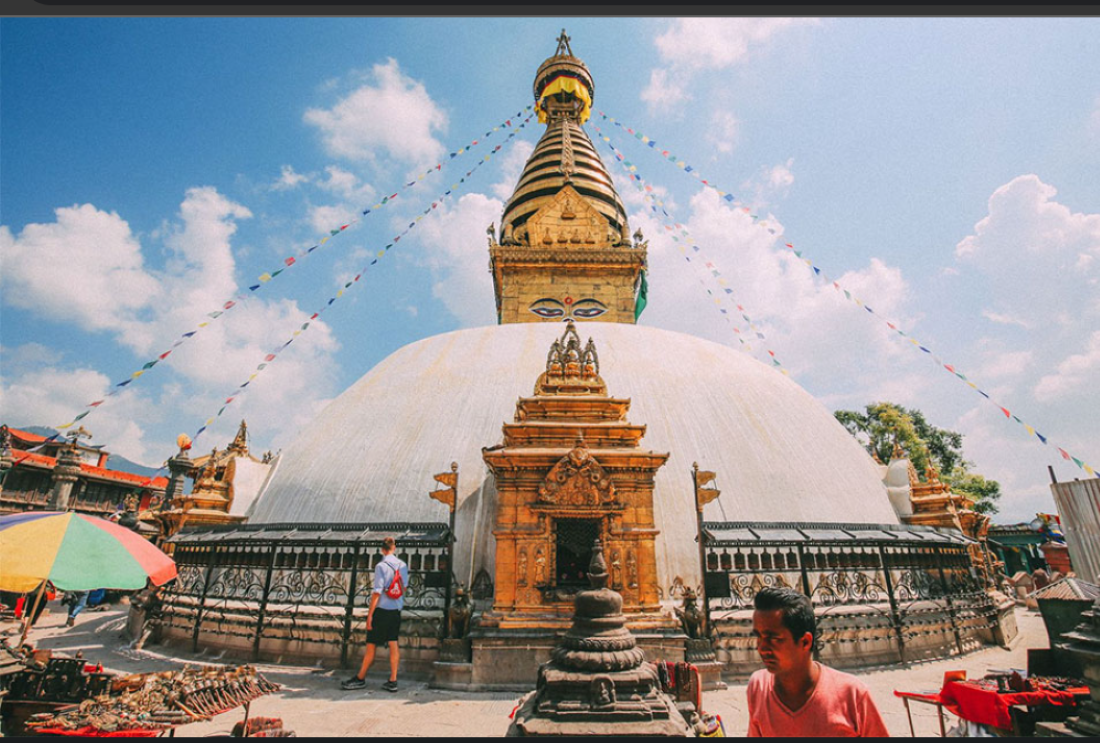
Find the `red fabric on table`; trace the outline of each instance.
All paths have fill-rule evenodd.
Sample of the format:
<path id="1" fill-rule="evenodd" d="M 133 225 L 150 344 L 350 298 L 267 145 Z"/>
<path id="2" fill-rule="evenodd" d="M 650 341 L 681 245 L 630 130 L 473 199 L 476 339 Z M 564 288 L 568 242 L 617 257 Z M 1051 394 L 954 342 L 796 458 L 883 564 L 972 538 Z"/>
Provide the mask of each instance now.
<path id="1" fill-rule="evenodd" d="M 1056 706 L 1076 704 L 1075 695 L 1069 692 L 1048 690 L 1028 692 L 999 693 L 995 690 L 986 689 L 975 683 L 965 682 L 950 682 L 945 684 L 940 693 L 941 700 L 948 709 L 962 719 L 992 727 L 1007 730 L 1012 728 L 1010 708 L 1014 705 L 1036 706 L 1050 704 Z"/>
<path id="2" fill-rule="evenodd" d="M 918 700 L 935 704 L 943 702 L 939 693 L 933 692 L 914 692 L 895 690 L 894 695 L 900 698 L 905 698 Z"/>
<path id="3" fill-rule="evenodd" d="M 57 728 L 38 728 L 34 730 L 37 735 L 49 735 L 69 737 L 155 737 L 169 728 L 147 729 L 134 729 L 109 732 L 101 731 L 94 727 L 89 726 L 83 728 L 72 730 Z"/>

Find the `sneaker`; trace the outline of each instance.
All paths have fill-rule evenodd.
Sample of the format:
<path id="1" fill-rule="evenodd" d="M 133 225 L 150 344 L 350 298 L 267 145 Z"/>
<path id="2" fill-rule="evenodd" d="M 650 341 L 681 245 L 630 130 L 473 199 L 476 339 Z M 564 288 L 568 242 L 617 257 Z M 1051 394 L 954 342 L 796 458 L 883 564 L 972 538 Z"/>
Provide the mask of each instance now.
<path id="1" fill-rule="evenodd" d="M 386 681 L 382 686 L 382 689 L 391 692 L 397 692 L 399 688 L 398 684 L 395 680 Z"/>
<path id="2" fill-rule="evenodd" d="M 75 624 L 75 618 L 71 616 L 67 618 L 66 626 L 69 627 L 73 627 Z"/>
<path id="3" fill-rule="evenodd" d="M 366 681 L 355 676 L 354 676 L 341 683 L 341 689 L 346 690 L 354 690 L 366 688 Z"/>

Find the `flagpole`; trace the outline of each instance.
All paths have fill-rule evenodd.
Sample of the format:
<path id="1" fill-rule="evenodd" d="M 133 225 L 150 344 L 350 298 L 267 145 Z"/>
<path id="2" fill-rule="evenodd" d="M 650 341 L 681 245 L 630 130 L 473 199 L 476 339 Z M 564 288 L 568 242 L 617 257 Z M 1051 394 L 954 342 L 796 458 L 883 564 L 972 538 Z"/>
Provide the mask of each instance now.
<path id="1" fill-rule="evenodd" d="M 48 580 L 43 580 L 37 593 L 33 608 L 30 613 L 26 614 L 24 618 L 24 629 L 20 641 L 20 647 L 24 642 L 29 632 L 31 624 L 39 606 L 47 585 Z"/>

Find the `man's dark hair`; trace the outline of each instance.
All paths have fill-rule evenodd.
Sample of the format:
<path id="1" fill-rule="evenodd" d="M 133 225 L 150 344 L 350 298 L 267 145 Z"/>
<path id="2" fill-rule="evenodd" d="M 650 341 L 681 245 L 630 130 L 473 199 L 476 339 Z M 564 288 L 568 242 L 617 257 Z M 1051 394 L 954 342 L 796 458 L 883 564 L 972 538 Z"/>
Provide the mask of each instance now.
<path id="1" fill-rule="evenodd" d="M 801 639 L 806 633 L 810 633 L 815 643 L 817 639 L 816 622 L 814 612 L 809 598 L 795 590 L 788 588 L 767 587 L 760 590 L 754 598 L 754 609 L 761 611 L 780 610 L 783 625 L 788 628 L 796 641 Z"/>
<path id="2" fill-rule="evenodd" d="M 382 549 L 387 552 L 389 552 L 395 549 L 395 542 L 394 538 L 390 537 L 385 537 L 382 542 Z"/>

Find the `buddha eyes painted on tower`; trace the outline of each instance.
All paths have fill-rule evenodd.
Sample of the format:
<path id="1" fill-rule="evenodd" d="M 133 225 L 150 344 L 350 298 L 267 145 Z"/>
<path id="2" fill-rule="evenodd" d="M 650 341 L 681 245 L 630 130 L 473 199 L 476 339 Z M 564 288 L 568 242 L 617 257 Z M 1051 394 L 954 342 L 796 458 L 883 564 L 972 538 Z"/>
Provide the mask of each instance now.
<path id="1" fill-rule="evenodd" d="M 529 311 L 544 319 L 553 320 L 591 320 L 605 314 L 608 310 L 606 305 L 598 300 L 590 298 L 575 300 L 567 296 L 564 301 L 551 298 L 541 298 L 530 304 Z"/>

